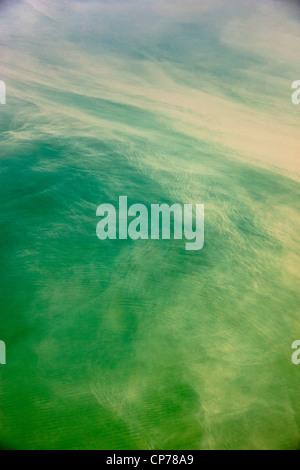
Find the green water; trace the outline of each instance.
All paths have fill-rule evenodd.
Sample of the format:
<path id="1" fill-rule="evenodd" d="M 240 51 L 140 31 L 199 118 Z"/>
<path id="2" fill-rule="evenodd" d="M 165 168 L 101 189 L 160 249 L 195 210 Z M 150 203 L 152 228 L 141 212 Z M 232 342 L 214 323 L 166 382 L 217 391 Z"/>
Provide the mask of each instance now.
<path id="1" fill-rule="evenodd" d="M 33 449 L 298 449 L 300 430 L 300 368 L 291 363 L 291 344 L 300 337 L 299 304 L 299 270 L 300 192 L 296 166 L 293 173 L 248 158 L 248 142 L 242 142 L 244 154 L 213 137 L 214 122 L 201 121 L 193 131 L 184 121 L 192 116 L 185 106 L 167 104 L 167 92 L 177 99 L 176 85 L 187 99 L 191 89 L 202 90 L 213 85 L 195 85 L 197 72 L 186 65 L 191 35 L 205 43 L 195 55 L 203 66 L 202 75 L 211 74 L 211 84 L 217 77 L 218 54 L 222 55 L 217 39 L 203 27 L 185 31 L 186 49 L 177 51 L 178 70 L 167 33 L 149 41 L 147 29 L 139 46 L 148 59 L 139 57 L 133 45 L 115 43 L 102 24 L 101 41 L 92 26 L 95 10 L 89 13 L 91 28 L 89 38 L 74 8 L 70 21 L 62 19 L 58 1 L 46 16 L 19 6 L 4 11 L 12 21 L 4 32 L 10 40 L 4 58 L 4 77 L 10 88 L 7 107 L 0 107 L 1 166 L 0 171 L 1 234 L 0 259 L 0 337 L 7 345 L 7 366 L 0 366 L 0 441 L 5 447 Z M 199 252 L 185 252 L 183 241 L 100 241 L 96 236 L 96 207 L 103 203 L 118 204 L 119 195 L 127 195 L 130 203 L 205 203 L 205 247 Z M 284 143 L 286 130 L 280 109 L 293 130 L 299 122 L 299 110 L 289 109 L 283 98 L 269 110 L 272 96 L 268 95 L 250 111 L 259 114 L 261 108 L 281 124 Z M 243 86 L 238 63 L 252 70 L 255 58 L 225 49 L 232 66 L 229 79 L 224 72 L 225 86 Z M 253 101 L 267 62 L 257 58 L 258 76 L 253 76 Z M 65 35 L 54 61 L 52 30 Z M 239 98 L 223 95 L 234 107 L 250 99 L 245 90 Z M 201 54 L 215 50 L 215 64 L 201 62 Z M 34 18 L 36 38 L 28 32 L 28 18 Z M 164 79 L 148 71 L 152 59 Z M 182 27 L 168 30 L 175 43 Z M 73 38 L 75 26 L 81 27 L 82 41 Z M 218 20 L 217 13 L 208 12 L 204 22 Z M 157 64 L 157 54 L 165 55 L 169 44 L 167 61 Z M 294 68 L 293 60 L 282 81 L 289 86 L 288 75 Z M 128 28 L 126 17 L 118 33 Z M 108 18 L 114 26 L 115 9 Z M 166 76 L 175 78 L 171 89 Z M 76 52 L 74 63 L 67 58 Z M 216 126 L 220 109 L 215 111 Z"/>

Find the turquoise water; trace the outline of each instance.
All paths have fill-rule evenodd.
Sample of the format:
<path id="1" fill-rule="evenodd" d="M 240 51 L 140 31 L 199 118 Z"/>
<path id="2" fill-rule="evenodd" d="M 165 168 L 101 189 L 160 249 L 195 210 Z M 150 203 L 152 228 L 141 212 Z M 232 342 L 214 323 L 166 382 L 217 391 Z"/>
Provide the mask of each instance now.
<path id="1" fill-rule="evenodd" d="M 0 337 L 7 345 L 7 366 L 0 366 L 0 440 L 5 447 L 32 449 L 290 449 L 299 448 L 300 414 L 300 369 L 291 363 L 291 344 L 300 337 L 299 306 L 299 133 L 299 109 L 290 104 L 290 82 L 300 76 L 292 54 L 300 40 L 297 7 L 283 8 L 279 2 L 254 2 L 249 12 L 248 2 L 192 2 L 187 6 L 166 2 L 105 2 L 31 2 L 0 4 L 3 55 L 3 76 L 8 88 L 7 106 L 0 108 L 1 167 L 0 172 L 1 231 L 0 306 Z M 198 252 L 185 252 L 183 241 L 100 241 L 96 236 L 96 209 L 100 203 L 118 204 L 119 195 L 127 195 L 130 203 L 205 203 L 205 248 Z M 269 43 L 279 22 L 275 45 Z"/>

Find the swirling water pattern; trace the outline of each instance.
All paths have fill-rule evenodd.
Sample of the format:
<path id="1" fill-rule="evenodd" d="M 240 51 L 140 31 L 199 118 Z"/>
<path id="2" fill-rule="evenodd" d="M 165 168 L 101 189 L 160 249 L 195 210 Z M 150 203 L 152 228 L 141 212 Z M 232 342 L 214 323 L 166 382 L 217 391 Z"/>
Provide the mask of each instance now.
<path id="1" fill-rule="evenodd" d="M 232 0 L 166 0 L 48 1 L 27 0 L 0 3 L 1 79 L 7 83 L 7 106 L 0 106 L 0 199 L 1 203 L 0 336 L 7 344 L 7 366 L 0 366 L 0 441 L 8 447 L 62 449 L 275 449 L 298 448 L 300 438 L 300 370 L 291 363 L 291 343 L 300 337 L 299 306 L 299 149 L 299 108 L 291 104 L 291 82 L 300 78 L 299 55 L 300 46 L 299 9 L 295 2 Z M 206 242 L 203 251 L 188 253 L 181 241 L 99 241 L 95 235 L 97 206 L 106 202 L 116 204 L 120 195 L 127 195 L 131 203 L 205 203 Z"/>

